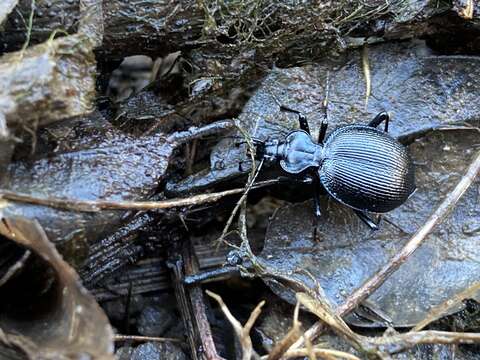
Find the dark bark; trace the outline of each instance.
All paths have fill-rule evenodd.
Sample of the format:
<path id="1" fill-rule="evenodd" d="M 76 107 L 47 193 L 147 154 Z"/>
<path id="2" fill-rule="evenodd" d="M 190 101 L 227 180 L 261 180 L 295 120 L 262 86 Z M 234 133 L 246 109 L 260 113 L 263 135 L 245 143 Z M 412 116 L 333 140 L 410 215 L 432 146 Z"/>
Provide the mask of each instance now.
<path id="1" fill-rule="evenodd" d="M 38 127 L 65 118 L 82 115 L 91 111 L 95 94 L 94 81 L 96 64 L 91 45 L 85 37 L 80 35 L 74 35 L 50 41 L 31 47 L 24 51 L 7 54 L 0 58 L 0 82 L 3 86 L 0 90 L 0 103 L 4 103 L 9 99 L 13 102 L 9 109 L 0 108 L 0 113 L 5 114 L 8 126 L 20 125 L 34 130 Z"/>
<path id="2" fill-rule="evenodd" d="M 341 41 L 342 36 L 400 38 L 419 36 L 428 31 L 426 24 L 434 17 L 452 10 L 458 17 L 469 20 L 465 14 L 471 14 L 474 20 L 478 20 L 477 6 L 470 12 L 462 0 L 439 6 L 436 1 L 416 2 L 395 2 L 371 1 L 366 3 L 348 2 L 338 0 L 325 4 L 313 1 L 301 6 L 297 6 L 288 1 L 277 2 L 261 1 L 232 2 L 179 0 L 171 1 L 112 0 L 103 2 L 103 20 L 104 34 L 103 43 L 98 49 L 106 60 L 118 60 L 133 54 L 144 54 L 160 56 L 179 50 L 186 52 L 192 49 L 216 49 L 215 58 L 219 61 L 227 56 L 230 60 L 247 50 L 256 50 L 256 58 L 307 60 L 324 53 L 332 42 L 337 42 L 339 49 L 346 44 Z M 37 0 L 31 39 L 34 43 L 46 40 L 54 30 L 61 29 L 71 33 L 76 31 L 79 20 L 87 15 L 80 10 L 79 0 Z M 15 11 L 8 18 L 0 38 L 4 51 L 18 50 L 25 40 L 26 26 L 22 18 L 27 20 L 31 10 L 31 0 L 22 0 Z"/>
<path id="3" fill-rule="evenodd" d="M 68 33 L 72 33 L 76 30 L 75 25 L 80 16 L 78 0 L 71 1 L 59 0 L 37 0 L 35 3 L 35 8 L 31 38 L 31 44 L 37 44 L 46 41 L 54 30 L 60 29 Z M 26 40 L 28 18 L 30 17 L 32 0 L 21 0 L 14 11 L 10 15 L 5 22 L 4 26 L 4 30 L 0 35 L 0 42 L 4 52 L 19 50 Z"/>

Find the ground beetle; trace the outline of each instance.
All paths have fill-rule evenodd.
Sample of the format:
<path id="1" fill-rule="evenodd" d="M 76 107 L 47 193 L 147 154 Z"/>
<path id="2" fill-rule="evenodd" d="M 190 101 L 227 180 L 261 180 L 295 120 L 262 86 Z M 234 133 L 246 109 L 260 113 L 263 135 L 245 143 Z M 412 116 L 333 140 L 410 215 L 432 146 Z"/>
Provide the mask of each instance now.
<path id="1" fill-rule="evenodd" d="M 319 194 L 322 186 L 333 198 L 349 207 L 372 229 L 378 229 L 377 225 L 365 212 L 386 213 L 403 204 L 415 190 L 414 167 L 405 147 L 388 134 L 389 116 L 388 112 L 381 112 L 367 125 L 349 125 L 338 128 L 325 138 L 328 125 L 327 102 L 328 94 L 322 106 L 323 118 L 317 143 L 312 140 L 307 119 L 301 112 L 282 106 L 281 110 L 297 113 L 301 130 L 293 130 L 283 140 L 276 139 L 268 141 L 255 141 L 257 159 L 269 162 L 279 162 L 281 168 L 287 173 L 303 181 L 310 180 L 314 188 L 315 211 L 318 218 L 320 214 Z M 385 125 L 384 131 L 376 129 L 383 121 Z"/>

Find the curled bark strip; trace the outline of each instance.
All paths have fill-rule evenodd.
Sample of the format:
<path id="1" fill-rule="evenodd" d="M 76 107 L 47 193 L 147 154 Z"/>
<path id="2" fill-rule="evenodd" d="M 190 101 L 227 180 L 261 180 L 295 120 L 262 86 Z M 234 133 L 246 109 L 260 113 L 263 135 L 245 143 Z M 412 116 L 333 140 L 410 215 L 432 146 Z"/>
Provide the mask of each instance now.
<path id="1" fill-rule="evenodd" d="M 113 331 L 106 316 L 93 297 L 81 284 L 77 274 L 71 266 L 64 261 L 41 227 L 37 222 L 18 217 L 7 218 L 3 217 L 0 221 L 0 235 L 5 237 L 26 248 L 35 256 L 38 261 L 45 265 L 45 274 L 52 274 L 44 280 L 32 278 L 31 273 L 27 273 L 22 277 L 11 279 L 2 288 L 2 300 L 9 304 L 11 311 L 2 312 L 2 317 L 0 321 L 0 342 L 9 347 L 14 345 L 24 351 L 31 358 L 54 359 L 61 359 L 83 357 L 87 355 L 92 358 L 105 359 L 113 359 Z M 28 285 L 33 289 L 38 288 L 43 291 L 29 293 L 29 298 L 25 299 L 19 294 L 8 291 L 8 284 L 19 279 L 24 282 L 29 281 Z M 25 326 L 25 320 L 19 317 L 14 307 L 22 307 L 21 311 L 26 312 L 30 315 L 28 326 Z M 25 301 L 29 303 L 28 310 L 21 304 Z"/>

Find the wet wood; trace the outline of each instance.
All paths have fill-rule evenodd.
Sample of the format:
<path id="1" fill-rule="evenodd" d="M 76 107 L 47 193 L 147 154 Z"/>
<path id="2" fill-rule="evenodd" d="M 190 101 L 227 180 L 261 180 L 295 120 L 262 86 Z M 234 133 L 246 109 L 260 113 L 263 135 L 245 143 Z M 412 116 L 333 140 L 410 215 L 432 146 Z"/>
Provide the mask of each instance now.
<path id="1" fill-rule="evenodd" d="M 211 328 L 207 316 L 207 308 L 205 302 L 205 297 L 202 288 L 198 285 L 188 287 L 188 292 L 192 306 L 193 314 L 204 353 L 206 358 L 210 360 L 223 360 L 223 358 L 218 355 L 212 334 Z M 199 272 L 199 265 L 195 255 L 194 249 L 189 244 L 185 246 L 184 253 L 184 257 L 185 261 L 184 265 L 185 269 L 185 276 Z"/>

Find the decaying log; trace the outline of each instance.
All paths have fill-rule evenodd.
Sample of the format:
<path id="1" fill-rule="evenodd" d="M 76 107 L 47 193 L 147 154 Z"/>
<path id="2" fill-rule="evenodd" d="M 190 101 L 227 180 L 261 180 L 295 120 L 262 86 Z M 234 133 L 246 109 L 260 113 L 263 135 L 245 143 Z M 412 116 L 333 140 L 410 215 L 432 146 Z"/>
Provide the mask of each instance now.
<path id="1" fill-rule="evenodd" d="M 0 183 L 5 173 L 6 166 L 9 162 L 16 142 L 15 133 L 19 128 L 32 133 L 39 127 L 62 119 L 87 113 L 93 110 L 93 104 L 95 96 L 95 78 L 96 64 L 92 44 L 85 35 L 73 35 L 53 40 L 17 52 L 6 54 L 0 58 Z"/>
<path id="2" fill-rule="evenodd" d="M 45 42 L 23 51 L 6 54 L 0 58 L 0 99 L 10 99 L 13 103 L 9 111 L 4 112 L 7 122 L 9 126 L 18 125 L 32 129 L 58 120 L 83 114 L 92 110 L 95 93 L 95 79 L 96 64 L 91 45 L 86 37 L 78 34 Z"/>
<path id="3" fill-rule="evenodd" d="M 393 2 L 383 1 L 357 2 L 333 1 L 326 4 L 315 1 L 309 1 L 301 6 L 296 6 L 287 1 L 274 2 L 266 1 L 225 2 L 214 0 L 196 1 L 112 0 L 103 2 L 104 41 L 100 48 L 104 56 L 110 59 L 120 59 L 125 56 L 139 53 L 163 55 L 173 51 L 220 44 L 223 56 L 234 49 L 237 54 L 248 48 L 264 53 L 272 52 L 284 53 L 292 47 L 298 49 L 305 45 L 311 50 L 318 46 L 320 38 L 333 39 L 338 35 L 355 33 L 364 36 L 372 36 L 404 38 L 412 36 L 412 30 L 427 31 L 427 26 L 417 26 L 450 11 L 463 19 L 478 20 L 478 5 L 469 0 L 456 0 L 452 4 L 429 1 L 409 1 Z M 90 3 L 84 0 L 37 0 L 35 6 L 35 19 L 31 37 L 34 42 L 44 42 L 54 30 L 61 29 L 70 33 L 76 31 L 81 12 L 82 3 Z M 27 19 L 31 9 L 31 0 L 21 0 L 16 12 L 12 13 L 6 21 L 5 31 L 0 37 L 0 43 L 4 44 L 4 51 L 11 51 L 19 48 L 25 39 L 25 24 L 22 19 Z"/>

